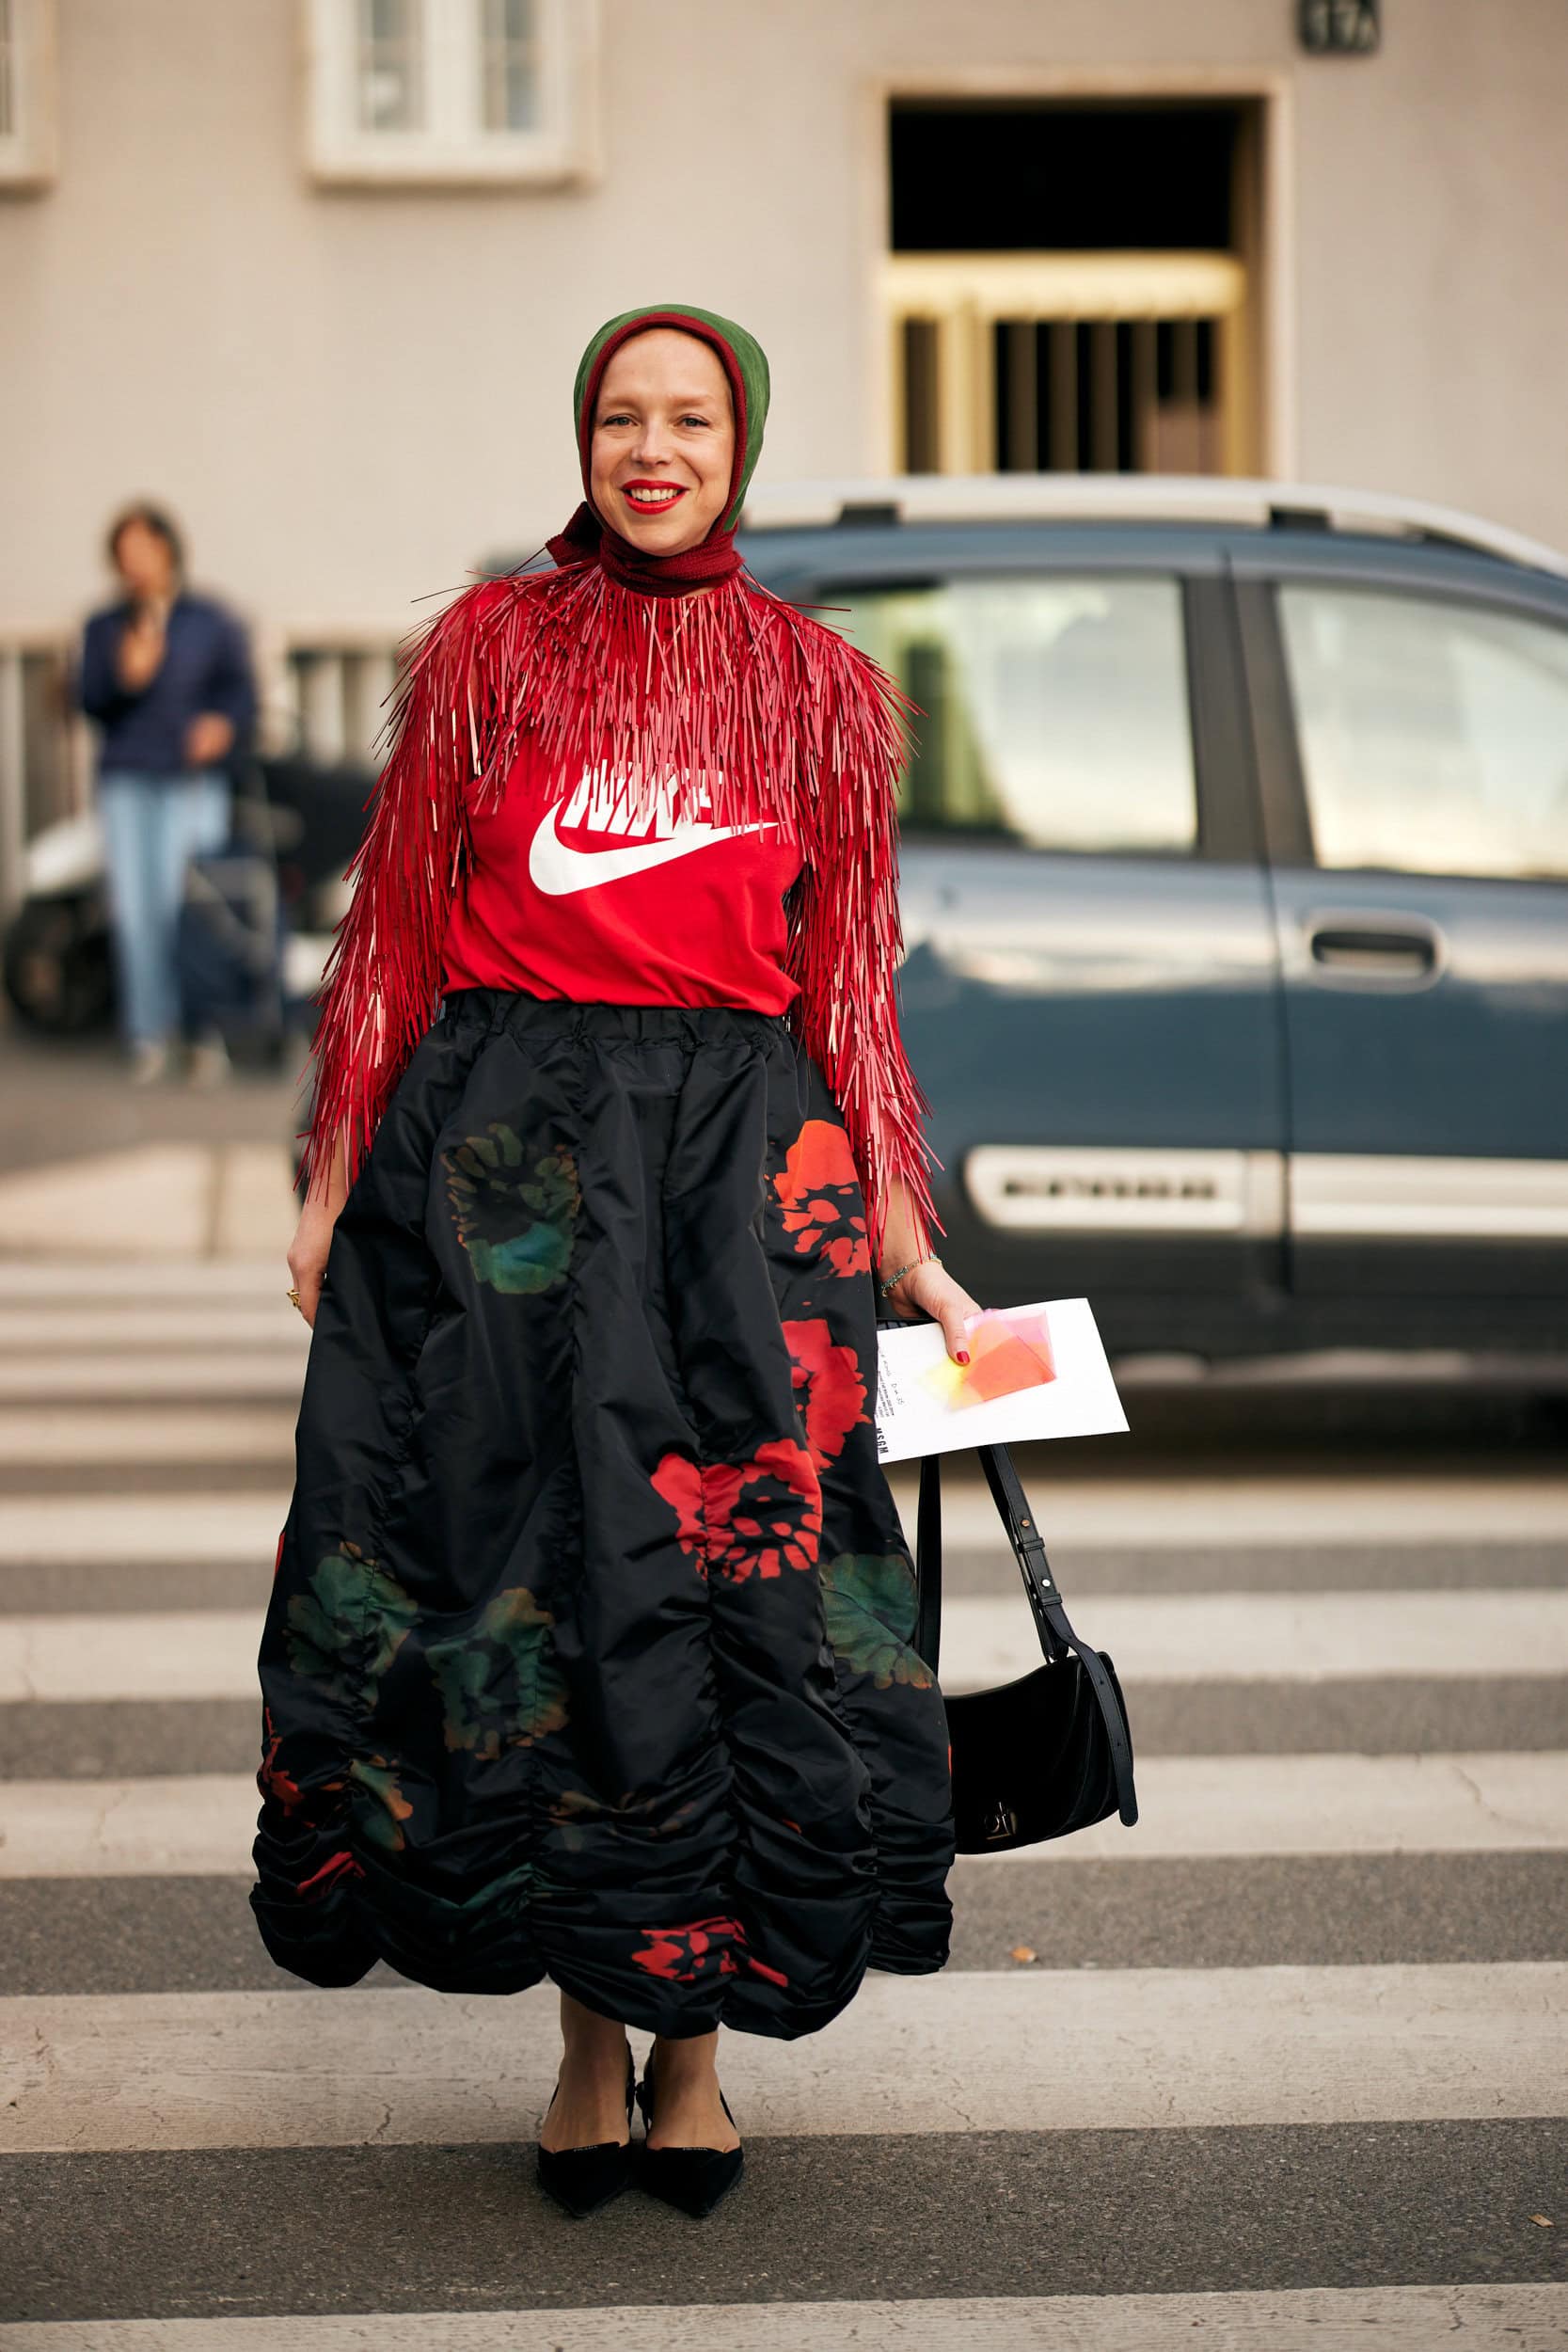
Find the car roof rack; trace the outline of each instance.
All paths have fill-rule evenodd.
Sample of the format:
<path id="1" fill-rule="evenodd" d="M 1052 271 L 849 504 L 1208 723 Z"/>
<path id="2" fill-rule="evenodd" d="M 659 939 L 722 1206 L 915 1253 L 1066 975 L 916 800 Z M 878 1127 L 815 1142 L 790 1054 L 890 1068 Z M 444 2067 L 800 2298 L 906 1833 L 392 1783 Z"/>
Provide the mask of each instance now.
<path id="1" fill-rule="evenodd" d="M 1519 532 L 1447 506 L 1395 494 L 1258 479 L 1222 477 L 1010 472 L 991 475 L 922 475 L 812 481 L 751 487 L 740 519 L 742 529 L 776 529 L 990 520 L 1186 523 L 1370 533 L 1455 548 L 1568 579 L 1568 555 Z"/>

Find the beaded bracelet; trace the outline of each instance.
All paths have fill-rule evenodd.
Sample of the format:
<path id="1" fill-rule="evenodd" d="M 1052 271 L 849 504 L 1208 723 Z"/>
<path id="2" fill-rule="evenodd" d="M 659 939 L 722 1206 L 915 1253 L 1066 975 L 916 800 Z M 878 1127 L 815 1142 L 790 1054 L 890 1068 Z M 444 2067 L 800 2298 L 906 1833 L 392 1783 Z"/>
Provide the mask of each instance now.
<path id="1" fill-rule="evenodd" d="M 904 1265 L 891 1278 L 879 1283 L 879 1295 L 885 1297 L 910 1273 L 922 1264 L 927 1263 L 942 1264 L 942 1261 L 933 1252 L 925 1257 L 919 1257 Z"/>

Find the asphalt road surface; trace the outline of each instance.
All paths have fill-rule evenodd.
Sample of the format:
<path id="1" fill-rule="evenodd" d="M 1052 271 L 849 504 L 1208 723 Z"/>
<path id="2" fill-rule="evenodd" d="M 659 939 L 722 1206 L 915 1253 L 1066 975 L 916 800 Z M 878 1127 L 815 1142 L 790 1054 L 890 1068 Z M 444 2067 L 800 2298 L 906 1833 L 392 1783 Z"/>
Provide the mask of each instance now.
<path id="1" fill-rule="evenodd" d="M 554 2076 L 551 1998 L 442 1999 L 381 1971 L 347 1993 L 301 1988 L 265 1959 L 245 1902 L 259 1750 L 254 1645 L 286 1490 L 302 1341 L 275 1267 L 60 1260 L 0 1265 L 0 2352 L 459 2352 L 976 2346 L 1129 2352 L 1134 2347 L 1558 2347 L 1568 2342 L 1568 1477 L 1551 1411 L 1511 1404 L 1234 1401 L 1221 1413 L 1179 1396 L 1134 1403 L 1134 1434 L 1031 1455 L 1025 1473 L 1074 1615 L 1124 1673 L 1138 1748 L 1143 1822 L 958 1867 L 953 1963 L 931 1980 L 877 1979 L 827 2033 L 789 2046 L 727 2038 L 723 2077 L 750 2149 L 744 2187 L 701 2226 L 635 2194 L 581 2226 L 546 2205 L 532 2182 L 532 2135 Z M 956 1688 L 1028 1663 L 1030 1627 L 980 1486 L 952 1496 L 944 1675 Z"/>

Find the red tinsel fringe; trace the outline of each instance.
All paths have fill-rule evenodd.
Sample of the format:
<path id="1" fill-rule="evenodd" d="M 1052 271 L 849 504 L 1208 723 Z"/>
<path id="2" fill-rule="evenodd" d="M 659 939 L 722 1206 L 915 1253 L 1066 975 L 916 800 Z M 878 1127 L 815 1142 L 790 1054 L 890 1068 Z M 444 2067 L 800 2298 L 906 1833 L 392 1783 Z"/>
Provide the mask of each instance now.
<path id="1" fill-rule="evenodd" d="M 901 950 L 895 795 L 914 707 L 886 673 L 841 636 L 743 577 L 678 600 L 642 597 L 590 564 L 482 582 L 467 590 L 412 639 L 386 732 L 389 751 L 363 842 L 348 873 L 356 887 L 324 977 L 306 1180 L 322 1179 L 341 1134 L 350 1180 L 440 994 L 442 937 L 467 840 L 467 815 L 503 792 L 526 734 L 537 744 L 549 800 L 565 799 L 587 768 L 602 766 L 627 779 L 634 827 L 665 794 L 673 816 L 728 824 L 771 816 L 795 830 L 805 866 L 788 898 L 788 968 L 801 990 L 788 1018 L 839 1103 L 865 1192 L 875 1257 L 882 1240 L 890 1179 L 900 1178 L 918 1225 L 936 1232 L 923 1126 L 928 1104 L 909 1066 L 899 1033 L 894 979 Z"/>

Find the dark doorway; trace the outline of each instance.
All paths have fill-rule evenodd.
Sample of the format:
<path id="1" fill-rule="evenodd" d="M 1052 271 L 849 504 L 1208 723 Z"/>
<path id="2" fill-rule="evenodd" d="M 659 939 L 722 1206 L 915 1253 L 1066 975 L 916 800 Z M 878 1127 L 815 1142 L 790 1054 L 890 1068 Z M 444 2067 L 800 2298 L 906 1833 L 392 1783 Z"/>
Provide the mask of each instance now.
<path id="1" fill-rule="evenodd" d="M 895 102 L 891 117 L 892 245 L 893 251 L 992 251 L 1234 250 L 1234 187 L 1241 111 L 1235 104 L 957 103 L 944 101 Z"/>

